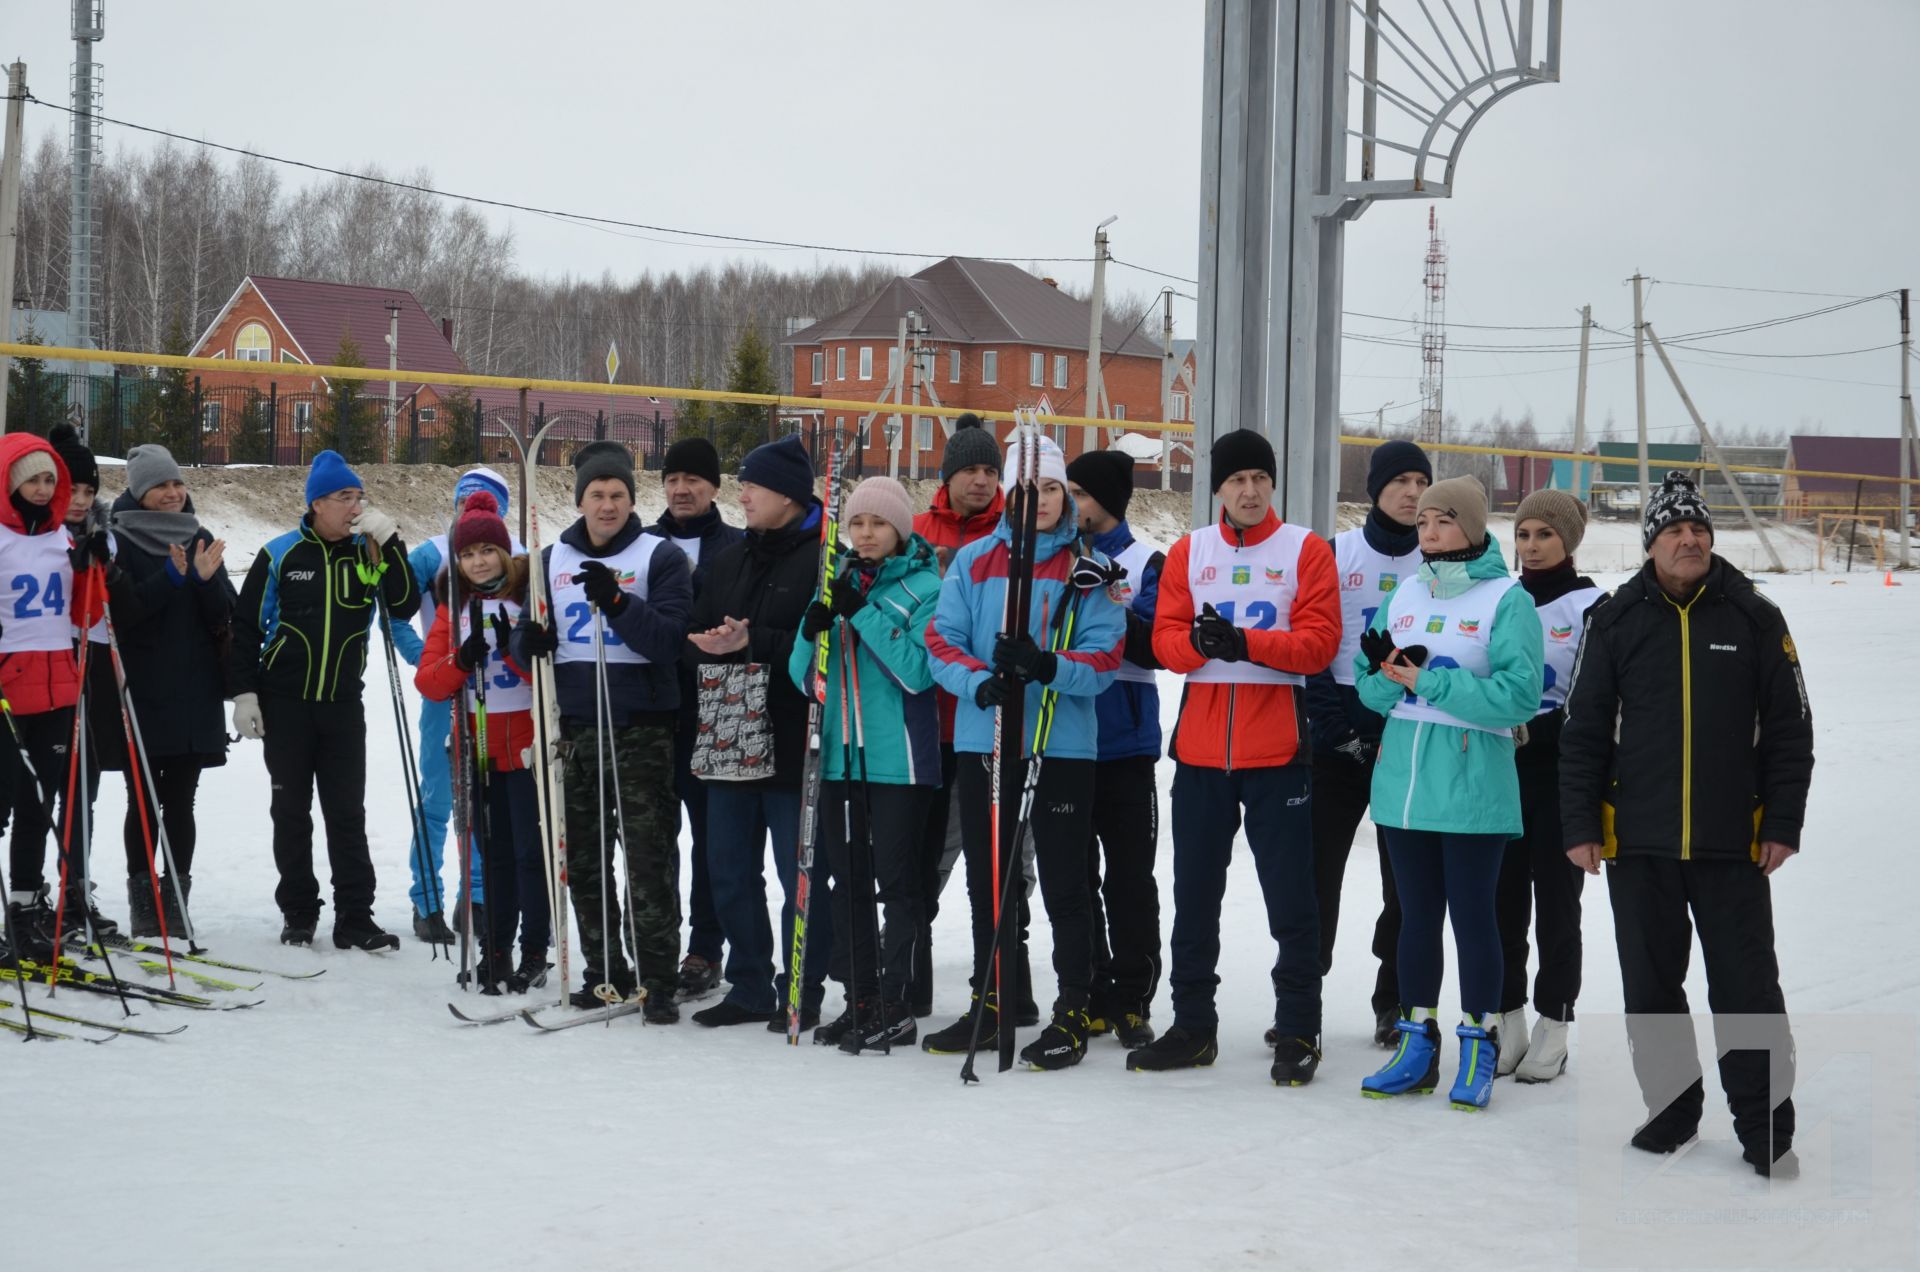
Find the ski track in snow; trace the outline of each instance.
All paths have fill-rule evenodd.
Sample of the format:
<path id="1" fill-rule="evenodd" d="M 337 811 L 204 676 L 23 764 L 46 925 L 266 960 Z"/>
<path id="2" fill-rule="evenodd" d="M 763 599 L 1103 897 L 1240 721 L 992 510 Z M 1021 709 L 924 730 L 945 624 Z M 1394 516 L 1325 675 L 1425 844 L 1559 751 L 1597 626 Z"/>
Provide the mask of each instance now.
<path id="1" fill-rule="evenodd" d="M 983 1267 L 997 1256 L 1048 1267 L 1386 1266 L 1471 1248 L 1517 1266 L 1573 1266 L 1580 1214 L 1576 1130 L 1584 1072 L 1578 1037 L 1569 1073 L 1547 1086 L 1499 1083 L 1488 1114 L 1455 1113 L 1444 1099 L 1361 1100 L 1357 1082 L 1383 1060 L 1368 1038 L 1377 869 L 1365 826 L 1349 867 L 1340 948 L 1326 986 L 1325 1062 L 1310 1088 L 1278 1090 L 1267 1079 L 1272 948 L 1250 858 L 1235 857 L 1223 918 L 1220 1061 L 1210 1069 L 1167 1075 L 1127 1074 L 1118 1044 L 1100 1038 L 1077 1070 L 996 1074 L 989 1056 L 977 1088 L 958 1081 L 959 1061 L 904 1048 L 885 1058 L 786 1045 L 761 1028 L 644 1027 L 636 1017 L 547 1037 L 518 1023 L 468 1029 L 447 1017 L 454 970 L 411 939 L 385 957 L 323 948 L 280 949 L 261 748 L 246 742 L 203 781 L 196 914 L 213 956 L 289 970 L 329 969 L 314 982 L 267 981 L 258 1010 L 221 1015 L 145 1009 L 139 1023 L 192 1027 L 163 1045 L 125 1037 L 106 1047 L 0 1044 L 0 1071 L 14 1097 L 0 1117 L 17 1160 L 46 1160 L 79 1129 L 127 1168 L 103 1179 L 74 1157 L 64 1179 L 21 1189 L 7 1239 L 23 1270 L 70 1262 L 190 1269 L 307 1269 L 377 1258 L 382 1266 L 467 1269 Z M 1803 658 L 1819 739 L 1805 850 L 1775 877 L 1777 944 L 1790 1011 L 1895 1014 L 1909 1033 L 1920 1004 L 1910 913 L 1920 882 L 1911 823 L 1898 791 L 1920 714 L 1920 686 L 1894 668 L 1920 615 L 1920 585 L 1891 588 L 1862 575 L 1766 577 L 1762 589 L 1784 607 Z M 407 820 L 386 693 L 377 664 L 368 671 L 369 827 L 380 877 L 379 920 L 407 934 Z M 1586 890 L 1584 1014 L 1619 1010 L 1619 982 L 1604 880 Z M 936 1028 L 965 1006 L 966 897 L 953 883 L 936 927 Z M 1764 1198 L 1764 1185 L 1739 1165 L 1723 1103 L 1710 1076 L 1706 1141 L 1684 1164 L 1694 1173 L 1724 1174 L 1730 1198 Z M 102 890 L 109 914 L 125 916 L 116 845 L 124 791 L 109 777 L 98 802 Z M 1675 1231 L 1672 1266 L 1712 1259 L 1725 1231 Z M 1771 1236 L 1781 1261 L 1816 1262 L 1818 1231 L 1782 1229 Z M 1162 934 L 1172 925 L 1170 820 L 1162 806 Z M 59 1007 L 106 1020 L 118 1009 L 109 999 L 62 991 Z M 1801 1127 L 1821 1121 L 1831 1082 L 1802 1098 Z M 1045 982 L 1049 928 L 1036 918 L 1033 962 Z M 1687 988 L 1697 1011 L 1707 1002 L 1698 957 Z M 1609 1112 L 1624 1143 L 1641 1110 Z M 1165 677 L 1162 711 L 1170 725 L 1179 693 Z M 1455 1057 L 1449 1028 L 1441 1081 L 1451 1082 Z M 469 1010 L 493 1011 L 505 1001 L 462 997 Z M 1902 1120 L 1914 1145 L 1909 1107 L 1873 1113 Z M 1172 1023 L 1163 984 L 1155 1024 Z M 1449 973 L 1442 1019 L 1457 1000 Z"/>

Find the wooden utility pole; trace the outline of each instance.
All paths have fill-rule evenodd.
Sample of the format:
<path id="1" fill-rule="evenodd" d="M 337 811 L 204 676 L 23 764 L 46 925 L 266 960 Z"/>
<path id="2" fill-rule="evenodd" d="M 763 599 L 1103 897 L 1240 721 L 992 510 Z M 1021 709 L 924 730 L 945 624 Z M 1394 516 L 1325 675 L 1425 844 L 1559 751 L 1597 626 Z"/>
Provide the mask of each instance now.
<path id="1" fill-rule="evenodd" d="M 1916 438 L 1911 392 L 1912 348 L 1910 314 L 1910 289 L 1902 287 L 1899 298 L 1901 383 L 1899 433 L 1900 439 L 1900 474 L 1901 478 L 1898 531 L 1899 565 L 1902 570 L 1910 567 L 1910 527 L 1912 512 L 1912 491 L 1908 480 L 1915 475 L 1915 450 L 1920 448 L 1920 438 Z"/>
<path id="2" fill-rule="evenodd" d="M 1101 406 L 1104 395 L 1102 376 L 1103 347 L 1104 287 L 1105 264 L 1108 256 L 1108 240 L 1105 230 L 1118 216 L 1110 216 L 1095 229 L 1089 346 L 1086 376 L 1086 399 L 1084 414 L 1090 418 L 1104 418 Z M 1083 443 L 1083 453 L 1099 449 L 1097 426 L 1087 426 Z"/>
<path id="3" fill-rule="evenodd" d="M 1576 456 L 1584 454 L 1585 438 L 1585 420 L 1591 323 L 1591 305 L 1583 305 L 1578 369 L 1573 449 Z M 1583 485 L 1584 465 L 1577 457 L 1572 464 L 1571 482 L 1573 495 L 1584 503 L 1587 499 L 1587 492 Z M 1641 513 L 1644 519 L 1644 504 Z"/>
<path id="4" fill-rule="evenodd" d="M 1650 498 L 1650 491 L 1645 379 L 1645 326 L 1643 312 L 1643 276 L 1637 273 L 1632 277 L 1634 321 L 1636 414 L 1638 451 L 1639 514 L 1644 519 Z"/>
<path id="5" fill-rule="evenodd" d="M 4 158 L 0 160 L 0 333 L 9 344 L 13 339 L 12 321 L 17 253 L 21 156 L 23 148 L 23 107 L 26 94 L 26 69 L 23 62 L 14 62 L 9 69 L 4 144 Z M 11 357 L 0 357 L 0 434 L 5 432 L 6 399 L 12 364 Z"/>

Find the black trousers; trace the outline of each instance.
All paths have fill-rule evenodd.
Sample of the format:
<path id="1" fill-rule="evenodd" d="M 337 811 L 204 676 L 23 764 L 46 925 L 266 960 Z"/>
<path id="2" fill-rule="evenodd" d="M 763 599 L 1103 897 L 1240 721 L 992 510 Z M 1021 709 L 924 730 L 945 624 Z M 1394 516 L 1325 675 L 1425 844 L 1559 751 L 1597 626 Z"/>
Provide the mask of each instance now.
<path id="1" fill-rule="evenodd" d="M 827 852 L 836 885 L 832 891 L 835 970 L 843 970 L 850 1001 L 906 1004 L 914 978 L 915 948 L 920 931 L 923 880 L 918 867 L 929 787 L 867 783 L 823 782 L 819 807 L 819 838 Z M 875 905 L 884 910 L 884 927 L 876 943 Z"/>
<path id="2" fill-rule="evenodd" d="M 1094 778 L 1092 760 L 1046 758 L 1042 764 L 1026 838 L 1036 855 L 1040 891 L 1053 934 L 1053 960 L 1058 983 L 1057 1008 L 1083 1009 L 1089 1004 L 1092 982 L 1092 916 L 1087 884 L 1087 860 Z M 991 986 L 996 887 L 993 875 L 989 755 L 959 755 L 957 788 L 974 943 L 974 990 Z M 1018 929 L 1008 940 L 1007 950 L 1023 953 L 1030 914 L 1021 886 L 1014 887 Z M 1020 872 L 1020 860 L 1011 858 L 1013 845 L 1002 843 L 1002 870 Z M 1003 802 L 1019 804 L 1020 780 L 1000 792 Z M 1014 772 L 1016 779 L 1024 778 L 1025 761 Z"/>
<path id="3" fill-rule="evenodd" d="M 955 751 L 949 742 L 941 745 L 942 781 L 938 788 L 930 791 L 925 802 L 916 866 L 920 894 L 918 935 L 915 942 L 913 961 L 913 980 L 910 996 L 911 1004 L 929 1009 L 932 1001 L 931 953 L 932 923 L 938 912 L 943 880 L 941 865 L 948 840 L 952 798 L 956 782 L 957 764 Z"/>
<path id="4" fill-rule="evenodd" d="M 198 756 L 151 759 L 151 777 L 158 796 L 158 814 L 149 804 L 142 819 L 141 804 L 148 796 L 137 790 L 132 772 L 126 773 L 127 807 L 123 827 L 123 839 L 129 878 L 149 874 L 148 853 L 151 848 L 154 873 L 164 870 L 158 834 L 163 827 L 167 845 L 179 874 L 191 877 L 197 837 L 194 803 L 203 766 Z"/>
<path id="5" fill-rule="evenodd" d="M 1742 1144 L 1773 1138 L 1776 1150 L 1791 1143 L 1795 1121 L 1791 1094 L 1795 1073 L 1793 1046 L 1775 955 L 1769 881 L 1752 862 L 1631 855 L 1610 860 L 1607 870 L 1633 1067 L 1649 1112 L 1656 1113 L 1676 1103 L 1696 1116 L 1705 1096 L 1684 984 L 1696 925 L 1705 962 L 1710 1012 L 1714 1013 L 1720 1080 Z M 1763 1017 L 1762 1021 L 1720 1023 L 1719 1017 L 1732 1014 Z"/>
<path id="6" fill-rule="evenodd" d="M 1504 972 L 1500 1011 L 1516 1011 L 1528 1001 L 1526 975 L 1530 918 L 1539 946 L 1539 969 L 1534 982 L 1532 1001 L 1540 1015 L 1571 1022 L 1581 984 L 1582 962 L 1581 909 L 1584 873 L 1567 858 L 1561 843 L 1557 763 L 1534 762 L 1518 766 L 1524 831 L 1521 837 L 1507 842 L 1496 888 L 1496 908 L 1503 951 Z"/>
<path id="7" fill-rule="evenodd" d="M 1158 890 L 1154 873 L 1158 834 L 1158 805 L 1154 771 L 1157 756 L 1145 755 L 1095 763 L 1091 823 L 1087 858 L 1094 968 L 1092 1003 L 1095 1015 L 1131 1012 L 1147 1016 L 1162 970 Z M 1102 879 L 1102 854 L 1107 868 Z"/>
<path id="8" fill-rule="evenodd" d="M 10 828 L 8 886 L 18 893 L 32 893 L 45 886 L 46 845 L 50 830 L 59 844 L 58 826 L 65 820 L 64 812 L 49 818 L 50 807 L 65 805 L 74 710 L 69 707 L 41 713 L 14 716 L 14 723 L 33 766 L 30 773 L 10 735 L 0 746 L 7 778 L 1 787 L 10 799 L 10 809 L 0 809 L 0 829 L 5 829 L 10 816 Z M 77 888 L 81 865 L 77 859 L 66 863 L 70 886 Z M 76 820 L 71 843 L 81 845 L 81 826 Z M 97 771 L 82 777 L 97 780 Z"/>
<path id="9" fill-rule="evenodd" d="M 313 867 L 313 801 L 316 789 L 325 826 L 336 922 L 371 918 L 376 880 L 365 829 L 366 743 L 365 714 L 361 701 L 314 702 L 262 692 L 260 702 L 265 730 L 264 754 L 272 785 L 273 852 L 280 880 L 275 892 L 275 903 L 288 919 L 316 920 L 323 902 Z"/>
<path id="10" fill-rule="evenodd" d="M 1358 827 L 1370 804 L 1372 764 L 1361 765 L 1341 756 L 1314 755 L 1312 762 L 1312 832 L 1316 898 L 1318 903 L 1322 977 L 1331 971 L 1344 876 Z M 1371 1002 L 1375 1011 L 1399 1008 L 1401 1001 L 1396 964 L 1402 914 L 1384 835 L 1376 827 L 1375 838 L 1381 880 L 1382 908 L 1374 927 L 1371 950 L 1378 966 Z"/>

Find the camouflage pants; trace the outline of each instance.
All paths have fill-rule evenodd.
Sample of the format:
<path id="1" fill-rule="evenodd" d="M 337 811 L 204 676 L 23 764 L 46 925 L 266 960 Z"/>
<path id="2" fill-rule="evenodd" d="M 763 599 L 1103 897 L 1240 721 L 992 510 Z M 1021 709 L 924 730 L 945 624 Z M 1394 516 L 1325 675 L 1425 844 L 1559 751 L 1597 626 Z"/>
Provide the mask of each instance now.
<path id="1" fill-rule="evenodd" d="M 610 735 L 611 752 L 604 778 L 606 801 L 601 804 L 601 775 L 595 771 L 601 733 L 593 725 L 566 721 L 563 774 L 569 882 L 589 986 L 606 973 L 615 984 L 626 985 L 626 929 L 617 886 L 602 900 L 617 841 L 624 859 L 637 948 L 629 950 L 638 966 L 638 982 L 654 997 L 671 999 L 677 979 L 681 917 L 677 885 L 677 810 L 674 780 L 674 736 L 671 726 L 644 724 L 615 728 Z M 614 953 L 614 967 L 603 968 L 603 950 Z M 603 826 L 607 859 L 599 857 Z"/>

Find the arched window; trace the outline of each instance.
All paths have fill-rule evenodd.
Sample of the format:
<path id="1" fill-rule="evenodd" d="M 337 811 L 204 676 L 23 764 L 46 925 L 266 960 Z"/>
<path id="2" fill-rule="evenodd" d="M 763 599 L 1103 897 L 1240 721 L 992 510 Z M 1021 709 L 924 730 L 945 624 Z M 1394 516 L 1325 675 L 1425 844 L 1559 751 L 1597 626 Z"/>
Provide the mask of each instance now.
<path id="1" fill-rule="evenodd" d="M 235 337 L 234 345 L 236 361 L 266 362 L 271 360 L 271 338 L 266 328 L 257 321 L 242 327 Z"/>

